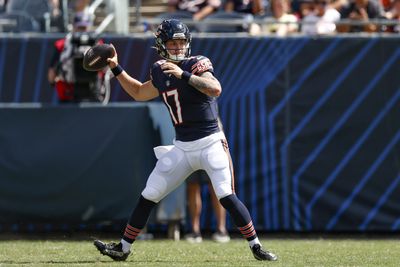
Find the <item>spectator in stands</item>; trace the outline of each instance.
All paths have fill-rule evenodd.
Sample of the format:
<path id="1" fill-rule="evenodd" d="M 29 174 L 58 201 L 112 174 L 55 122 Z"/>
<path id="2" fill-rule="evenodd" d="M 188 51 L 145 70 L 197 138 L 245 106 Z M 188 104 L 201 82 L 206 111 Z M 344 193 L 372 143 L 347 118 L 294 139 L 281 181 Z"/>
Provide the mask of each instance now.
<path id="1" fill-rule="evenodd" d="M 335 22 L 340 21 L 340 13 L 329 5 L 329 0 L 313 0 L 313 11 L 309 13 L 303 18 L 302 23 L 301 32 L 305 34 L 311 34 L 309 35 L 320 34 L 332 34 L 336 32 L 336 26 Z"/>
<path id="2" fill-rule="evenodd" d="M 2 13 L 6 10 L 7 0 L 0 0 L 0 13 Z"/>
<path id="3" fill-rule="evenodd" d="M 34 19 L 39 23 L 41 31 L 48 31 L 51 20 L 61 19 L 61 15 L 60 4 L 59 0 L 34 0 L 36 1 L 30 0 L 31 1 L 23 0 L 7 0 L 7 5 L 6 10 L 11 13 L 14 12 L 23 12 L 28 15 Z"/>
<path id="4" fill-rule="evenodd" d="M 330 4 L 328 5 L 331 7 L 339 11 L 343 9 L 343 7 L 346 7 L 348 5 L 350 0 L 331 0 Z"/>
<path id="5" fill-rule="evenodd" d="M 186 12 L 192 15 L 192 19 L 198 21 L 203 19 L 209 15 L 213 13 L 219 9 L 221 5 L 221 0 L 168 0 L 168 9 L 172 17 L 174 12 Z"/>
<path id="6" fill-rule="evenodd" d="M 97 83 L 97 76 L 103 76 L 103 73 L 91 73 L 83 70 L 82 63 L 77 64 L 77 58 L 83 59 L 83 50 L 87 50 L 90 46 L 94 45 L 96 41 L 94 37 L 89 33 L 92 23 L 91 17 L 87 16 L 83 13 L 80 13 L 74 16 L 73 31 L 64 38 L 60 39 L 55 42 L 55 51 L 48 70 L 48 80 L 50 84 L 55 84 L 55 88 L 57 92 L 58 98 L 60 103 L 71 103 L 85 101 L 92 101 L 97 102 L 101 101 L 101 96 L 99 92 L 99 86 Z M 85 38 L 80 38 L 84 32 L 86 34 Z"/>
<path id="7" fill-rule="evenodd" d="M 252 16 L 251 19 L 257 16 L 261 16 L 265 14 L 265 5 L 263 0 L 226 0 L 225 4 L 224 5 L 224 11 L 228 13 L 234 12 L 242 14 L 248 14 Z M 259 24 L 254 23 L 252 23 L 246 27 L 248 27 L 248 32 L 252 35 L 256 35 L 260 34 L 261 29 Z"/>
<path id="8" fill-rule="evenodd" d="M 51 12 L 51 16 L 53 17 L 57 17 L 61 15 L 60 0 L 49 0 L 49 3 Z"/>
<path id="9" fill-rule="evenodd" d="M 50 10 L 50 27 L 49 31 L 56 32 L 65 32 L 66 30 L 66 26 L 68 26 L 64 24 L 64 20 L 63 15 L 64 11 L 62 9 L 61 5 L 60 0 L 49 0 Z"/>
<path id="10" fill-rule="evenodd" d="M 265 19 L 266 23 L 262 25 L 262 33 L 271 34 L 275 34 L 279 36 L 284 36 L 298 31 L 298 21 L 297 17 L 290 12 L 290 0 L 271 0 L 271 10 L 272 16 Z"/>
<path id="11" fill-rule="evenodd" d="M 225 1 L 224 10 L 227 12 L 235 12 L 242 13 L 251 14 L 255 16 L 264 14 L 264 7 L 263 0 L 227 0 Z"/>
<path id="12" fill-rule="evenodd" d="M 201 190 L 201 186 L 206 183 L 208 184 L 211 200 L 215 215 L 217 224 L 216 231 L 212 236 L 212 239 L 217 242 L 224 243 L 229 242 L 230 238 L 228 233 L 226 229 L 226 211 L 219 202 L 216 196 L 207 174 L 205 171 L 197 171 L 188 177 L 187 183 L 188 205 L 189 210 L 192 232 L 184 237 L 189 243 L 198 243 L 202 242 L 202 238 L 200 224 L 200 218 L 202 207 Z"/>
<path id="13" fill-rule="evenodd" d="M 367 22 L 371 19 L 378 19 L 385 18 L 383 8 L 381 3 L 377 1 L 373 0 L 351 0 L 348 5 L 344 7 L 340 10 L 341 18 L 345 19 L 349 19 L 355 22 Z M 338 31 L 343 32 L 363 32 L 361 31 L 369 32 L 373 32 L 380 31 L 381 27 L 373 23 L 368 23 L 361 25 L 351 25 L 347 24 L 338 26 Z"/>
<path id="14" fill-rule="evenodd" d="M 296 8 L 294 13 L 293 14 L 299 19 L 297 20 L 301 20 L 313 11 L 313 0 L 299 0 L 294 2 L 297 4 L 293 6 L 297 7 Z"/>
<path id="15" fill-rule="evenodd" d="M 398 22 L 397 25 L 392 25 L 388 27 L 388 31 L 391 32 L 400 33 L 400 0 L 394 0 L 391 6 L 391 10 L 386 13 L 386 17 L 390 20 L 394 20 Z"/>
<path id="16" fill-rule="evenodd" d="M 395 1 L 396 0 L 379 0 L 381 3 L 383 7 L 384 11 L 390 11 L 390 10 L 392 6 Z"/>
<path id="17" fill-rule="evenodd" d="M 88 11 L 90 4 L 90 0 L 75 0 L 73 3 L 73 9 L 75 14 L 85 13 L 89 13 L 86 11 Z"/>

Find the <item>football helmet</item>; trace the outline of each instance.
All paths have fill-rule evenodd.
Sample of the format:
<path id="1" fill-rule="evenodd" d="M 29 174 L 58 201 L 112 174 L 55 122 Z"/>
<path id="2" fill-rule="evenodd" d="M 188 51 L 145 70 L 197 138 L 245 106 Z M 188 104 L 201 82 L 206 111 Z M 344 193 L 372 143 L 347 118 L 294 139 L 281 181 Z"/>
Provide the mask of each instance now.
<path id="1" fill-rule="evenodd" d="M 165 20 L 159 25 L 155 34 L 155 47 L 159 55 L 164 58 L 171 61 L 178 62 L 185 59 L 189 57 L 191 52 L 191 42 L 192 38 L 190 32 L 188 28 L 185 24 L 180 21 L 176 19 L 169 19 Z M 182 52 L 177 54 L 170 53 L 165 45 L 168 40 L 175 40 L 180 39 L 186 40 L 186 44 Z"/>

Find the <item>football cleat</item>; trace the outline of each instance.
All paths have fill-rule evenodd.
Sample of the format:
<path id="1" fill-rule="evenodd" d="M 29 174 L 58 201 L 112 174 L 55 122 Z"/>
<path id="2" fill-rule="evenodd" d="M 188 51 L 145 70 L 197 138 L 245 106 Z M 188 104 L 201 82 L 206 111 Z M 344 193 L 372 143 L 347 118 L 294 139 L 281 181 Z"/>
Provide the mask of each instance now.
<path id="1" fill-rule="evenodd" d="M 251 246 L 251 250 L 255 259 L 262 261 L 266 260 L 271 261 L 275 261 L 278 259 L 276 255 L 268 251 L 264 251 L 260 245 L 258 244 L 257 244 L 252 247 Z"/>
<path id="2" fill-rule="evenodd" d="M 114 260 L 115 261 L 125 261 L 129 255 L 130 251 L 125 253 L 123 252 L 121 243 L 117 243 L 113 242 L 109 243 L 105 243 L 99 240 L 95 240 L 94 242 L 94 246 L 99 250 L 101 254 L 108 256 Z"/>

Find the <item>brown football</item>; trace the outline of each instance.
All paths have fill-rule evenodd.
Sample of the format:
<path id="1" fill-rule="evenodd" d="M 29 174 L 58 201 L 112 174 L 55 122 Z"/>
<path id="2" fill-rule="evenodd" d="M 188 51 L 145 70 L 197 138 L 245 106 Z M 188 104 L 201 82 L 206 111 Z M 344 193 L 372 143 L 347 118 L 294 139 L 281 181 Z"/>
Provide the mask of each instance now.
<path id="1" fill-rule="evenodd" d="M 99 71 L 103 69 L 107 66 L 108 66 L 107 58 L 109 58 L 113 57 L 114 51 L 111 45 L 107 44 L 97 44 L 86 51 L 84 55 L 83 62 L 83 68 L 88 71 Z"/>

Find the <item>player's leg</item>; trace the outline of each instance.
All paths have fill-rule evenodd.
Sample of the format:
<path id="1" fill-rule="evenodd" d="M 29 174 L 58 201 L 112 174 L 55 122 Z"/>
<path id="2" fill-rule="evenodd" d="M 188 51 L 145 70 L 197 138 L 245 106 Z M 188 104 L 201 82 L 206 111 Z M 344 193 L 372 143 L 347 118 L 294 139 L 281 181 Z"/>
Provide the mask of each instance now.
<path id="1" fill-rule="evenodd" d="M 119 243 L 112 242 L 110 243 L 106 243 L 99 240 L 95 240 L 94 244 L 99 251 L 104 255 L 111 257 L 114 261 L 124 261 L 128 257 L 130 253 L 130 249 L 132 244 L 141 231 L 145 226 L 147 222 L 151 212 L 157 203 L 148 199 L 144 198 L 142 193 L 133 211 L 126 227 L 122 238 Z"/>
<path id="2" fill-rule="evenodd" d="M 193 173 L 188 177 L 187 182 L 187 191 L 188 207 L 192 229 L 192 233 L 185 236 L 185 239 L 189 242 L 194 243 L 198 243 L 202 242 L 201 232 L 200 225 L 200 218 L 202 207 L 201 191 L 201 187 L 199 179 L 199 171 Z"/>
<path id="3" fill-rule="evenodd" d="M 242 202 L 237 198 L 236 194 L 231 194 L 221 198 L 220 201 L 222 205 L 226 208 L 233 219 L 235 224 L 240 231 L 243 237 L 247 240 L 252 251 L 254 257 L 258 260 L 268 260 L 273 261 L 277 260 L 277 256 L 269 251 L 264 251 L 258 237 L 248 210 Z"/>
<path id="4" fill-rule="evenodd" d="M 261 249 L 261 244 L 257 236 L 249 211 L 241 201 L 237 197 L 234 191 L 234 177 L 232 164 L 227 144 L 225 140 L 220 143 L 216 143 L 209 147 L 203 150 L 202 155 L 205 170 L 206 170 L 210 178 L 217 197 L 222 205 L 228 212 L 244 238 L 247 240 L 255 258 L 259 260 L 276 260 L 277 258 L 274 254 Z"/>
<path id="5" fill-rule="evenodd" d="M 212 185 L 210 182 L 208 185 L 212 204 L 217 223 L 216 232 L 212 235 L 212 239 L 217 242 L 224 243 L 228 242 L 230 241 L 230 237 L 226 229 L 226 211 L 219 201 L 216 195 Z"/>
<path id="6" fill-rule="evenodd" d="M 193 170 L 187 161 L 183 151 L 175 147 L 160 158 L 157 162 L 155 167 L 147 180 L 146 186 L 141 195 L 129 219 L 120 243 L 111 243 L 107 244 L 99 240 L 95 240 L 94 244 L 101 253 L 110 257 L 115 260 L 125 260 L 129 255 L 132 244 L 141 231 L 145 227 L 151 212 L 158 202 L 180 185 Z"/>
<path id="7" fill-rule="evenodd" d="M 181 184 L 192 171 L 192 169 L 185 157 L 183 151 L 177 148 L 173 148 L 173 149 L 160 158 L 157 163 L 156 166 L 148 179 L 139 201 L 130 218 L 126 227 L 124 235 L 121 242 L 124 244 L 124 251 L 130 251 L 130 246 L 135 240 L 137 236 L 146 224 L 152 210 L 157 203 Z"/>

